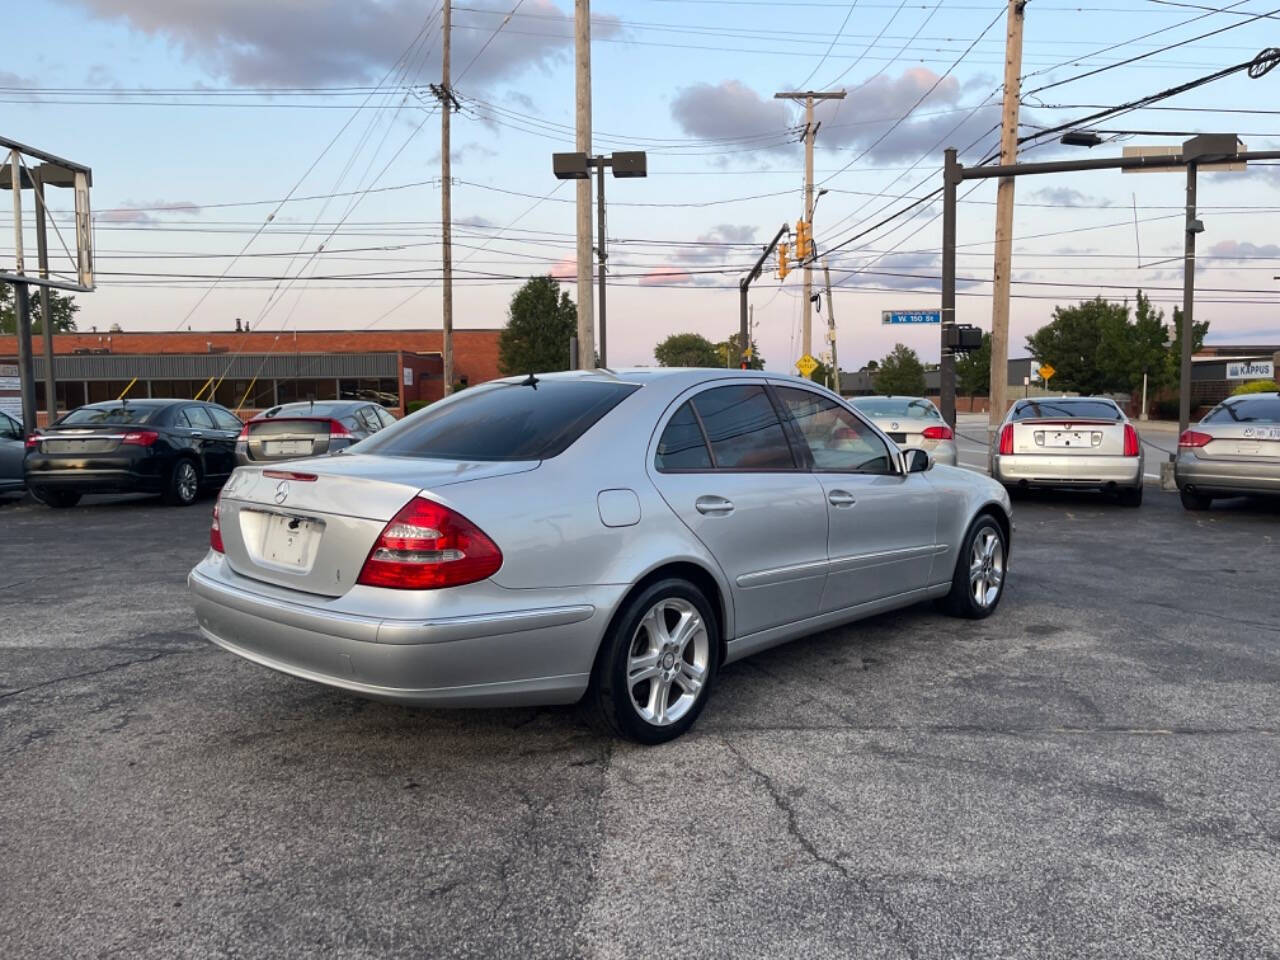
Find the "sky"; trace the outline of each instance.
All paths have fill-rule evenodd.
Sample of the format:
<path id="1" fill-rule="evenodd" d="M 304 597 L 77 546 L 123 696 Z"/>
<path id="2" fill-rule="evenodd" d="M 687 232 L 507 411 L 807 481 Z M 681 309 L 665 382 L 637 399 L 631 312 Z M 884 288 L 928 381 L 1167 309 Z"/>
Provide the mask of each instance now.
<path id="1" fill-rule="evenodd" d="M 441 6 L 432 0 L 35 0 L 6 22 L 6 56 L 0 64 L 0 135 L 92 166 L 98 290 L 78 296 L 82 329 L 232 329 L 237 317 L 262 330 L 440 326 L 440 112 L 428 84 L 440 82 Z M 1007 5 L 999 0 L 599 0 L 591 4 L 594 149 L 647 151 L 649 177 L 607 182 L 609 363 L 614 366 L 653 364 L 653 346 L 670 333 L 696 332 L 718 341 L 738 329 L 738 281 L 779 227 L 802 215 L 802 109 L 772 94 L 791 89 L 847 90 L 817 111 L 815 240 L 828 257 L 834 293 L 815 318 L 815 330 L 834 308 L 841 368 L 856 369 L 904 341 L 929 362 L 938 358 L 937 328 L 884 327 L 881 311 L 937 307 L 941 208 L 928 200 L 874 231 L 867 229 L 938 187 L 944 146 L 976 164 L 997 147 Z M 501 327 L 512 295 L 526 277 L 552 271 L 574 298 L 574 186 L 552 177 L 551 153 L 575 148 L 571 0 L 469 0 L 453 7 L 453 87 L 462 109 L 453 115 L 454 325 Z M 1249 60 L 1277 38 L 1280 11 L 1265 0 L 1030 0 L 1025 11 L 1022 136 Z M 1011 354 L 1060 306 L 1098 295 L 1129 301 L 1140 286 L 1167 315 L 1181 298 L 1183 176 L 1106 171 L 1021 178 L 1016 188 Z M 1210 342 L 1280 342 L 1280 165 L 1201 176 L 1197 319 L 1211 320 Z M 1088 151 L 1044 138 L 1023 150 L 1025 160 L 1115 155 L 1129 145 L 1175 145 L 1197 132 L 1237 132 L 1251 149 L 1280 149 L 1280 69 L 1256 80 L 1237 74 L 1095 126 L 1107 142 Z M 995 182 L 964 184 L 958 219 L 958 320 L 990 329 Z M 789 370 L 800 355 L 801 272 L 778 281 L 771 261 L 751 289 L 756 341 L 770 369 Z M 65 268 L 69 191 L 55 191 L 54 270 Z M 8 193 L 0 217 L 0 261 L 11 265 L 14 250 Z"/>

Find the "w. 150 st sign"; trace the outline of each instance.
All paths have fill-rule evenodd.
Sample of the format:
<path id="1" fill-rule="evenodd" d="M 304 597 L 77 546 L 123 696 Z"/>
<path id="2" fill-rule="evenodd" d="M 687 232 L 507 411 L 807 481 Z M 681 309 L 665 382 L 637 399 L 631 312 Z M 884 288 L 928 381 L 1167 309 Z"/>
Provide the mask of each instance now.
<path id="1" fill-rule="evenodd" d="M 941 310 L 933 309 L 932 310 L 882 311 L 882 324 L 888 325 L 893 324 L 941 324 Z"/>

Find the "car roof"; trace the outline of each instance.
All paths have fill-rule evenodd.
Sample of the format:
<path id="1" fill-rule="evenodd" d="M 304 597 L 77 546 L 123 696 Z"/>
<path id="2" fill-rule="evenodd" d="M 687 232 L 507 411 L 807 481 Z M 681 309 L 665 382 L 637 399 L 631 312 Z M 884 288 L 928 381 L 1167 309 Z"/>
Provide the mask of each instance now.
<path id="1" fill-rule="evenodd" d="M 372 405 L 377 406 L 376 401 L 364 400 L 343 400 L 294 401 L 274 406 L 257 415 L 254 419 L 273 419 L 283 414 L 304 411 L 310 412 L 314 408 L 318 407 L 323 409 L 326 413 L 353 410 Z"/>
<path id="2" fill-rule="evenodd" d="M 821 390 L 827 389 L 811 380 L 783 372 L 764 370 L 744 370 L 736 368 L 668 367 L 628 367 L 624 368 L 602 368 L 534 374 L 538 380 L 589 380 L 619 382 L 640 385 L 651 383 L 681 389 L 714 379 L 751 379 L 783 381 Z M 504 378 L 495 382 L 518 383 L 528 378 L 528 373 Z"/>
<path id="3" fill-rule="evenodd" d="M 131 398 L 127 398 L 102 401 L 97 401 L 85 404 L 80 408 L 92 408 L 109 407 L 119 405 L 124 405 L 140 407 L 160 407 L 171 404 L 186 403 L 200 403 L 205 402 L 186 399 L 142 398 Z"/>

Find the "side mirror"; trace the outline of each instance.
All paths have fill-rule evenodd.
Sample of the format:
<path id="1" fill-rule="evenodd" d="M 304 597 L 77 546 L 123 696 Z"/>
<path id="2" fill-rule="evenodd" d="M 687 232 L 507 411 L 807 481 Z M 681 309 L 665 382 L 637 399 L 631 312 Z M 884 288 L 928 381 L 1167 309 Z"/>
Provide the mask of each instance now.
<path id="1" fill-rule="evenodd" d="M 912 447 L 903 449 L 903 460 L 906 473 L 921 473 L 932 469 L 934 465 L 934 457 L 924 449 Z"/>

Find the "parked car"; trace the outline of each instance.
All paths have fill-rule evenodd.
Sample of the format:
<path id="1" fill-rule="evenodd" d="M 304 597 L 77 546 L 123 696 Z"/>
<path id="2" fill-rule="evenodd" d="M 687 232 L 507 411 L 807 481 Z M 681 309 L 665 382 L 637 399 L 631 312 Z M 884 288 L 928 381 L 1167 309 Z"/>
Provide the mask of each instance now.
<path id="1" fill-rule="evenodd" d="M 208 553 L 188 578 L 200 629 L 209 640 L 260 665 L 369 697 L 422 706 L 582 703 L 605 730 L 649 744 L 669 740 L 689 728 L 705 703 L 720 665 L 800 636 L 929 598 L 954 614 L 978 619 L 994 612 L 1004 591 L 1012 522 L 1008 496 L 986 476 L 934 464 L 925 450 L 898 451 L 882 433 L 833 394 L 805 380 L 744 371 L 642 369 L 564 373 L 496 381 L 455 394 L 331 458 L 238 468 L 215 505 Z"/>
<path id="2" fill-rule="evenodd" d="M 25 489 L 23 462 L 25 455 L 25 434 L 21 423 L 4 412 L 0 410 L 0 494 L 19 492 Z"/>
<path id="3" fill-rule="evenodd" d="M 231 412 L 216 404 L 182 399 L 127 399 L 88 404 L 69 412 L 29 440 L 25 463 L 25 482 L 34 496 L 52 507 L 71 507 L 86 493 L 161 493 L 170 504 L 185 506 L 195 502 L 201 489 L 218 489 L 235 468 L 235 441 L 242 424 Z"/>
<path id="4" fill-rule="evenodd" d="M 273 407 L 245 423 L 236 445 L 236 458 L 239 465 L 297 459 L 336 452 L 364 439 L 395 423 L 395 418 L 380 405 L 361 400 L 292 402 Z"/>
<path id="5" fill-rule="evenodd" d="M 934 404 L 926 398 L 903 396 L 862 396 L 849 399 L 853 406 L 867 416 L 900 447 L 920 447 L 930 452 L 937 462 L 953 466 L 957 465 L 957 450 L 953 433 Z"/>
<path id="6" fill-rule="evenodd" d="M 1143 500 L 1144 457 L 1137 431 L 1120 408 L 1110 398 L 1100 397 L 1025 398 L 1014 403 L 1005 417 L 990 455 L 990 475 L 1012 492 L 1035 488 L 1088 488 L 1117 493 L 1122 504 L 1138 508 Z"/>
<path id="7" fill-rule="evenodd" d="M 1190 510 L 1207 510 L 1214 498 L 1261 494 L 1280 495 L 1280 391 L 1231 397 L 1214 407 L 1197 425 L 1180 435 L 1174 473 L 1183 505 Z"/>

